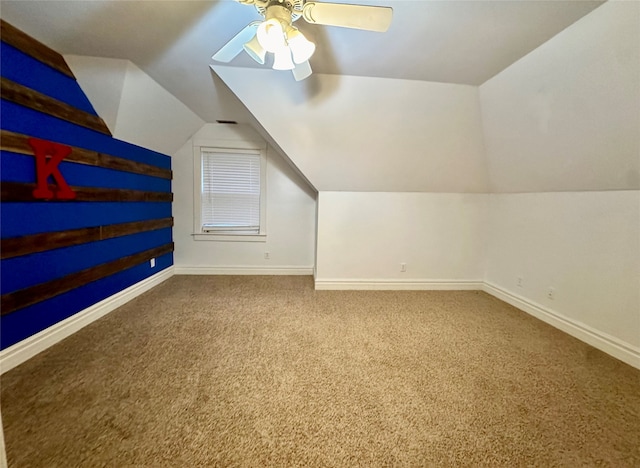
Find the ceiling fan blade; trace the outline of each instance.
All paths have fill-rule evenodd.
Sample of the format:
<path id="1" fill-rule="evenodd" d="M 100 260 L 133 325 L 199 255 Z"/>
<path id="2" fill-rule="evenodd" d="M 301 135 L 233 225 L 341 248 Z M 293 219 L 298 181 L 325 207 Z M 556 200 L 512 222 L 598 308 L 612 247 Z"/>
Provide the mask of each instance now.
<path id="1" fill-rule="evenodd" d="M 307 2 L 303 8 L 303 16 L 306 21 L 311 23 L 374 31 L 380 32 L 384 32 L 389 28 L 393 14 L 393 9 L 389 7 L 368 6 L 333 3 Z"/>
<path id="2" fill-rule="evenodd" d="M 296 65 L 292 72 L 295 80 L 300 81 L 304 80 L 312 74 L 312 70 L 308 60 L 304 62 Z"/>
<path id="3" fill-rule="evenodd" d="M 258 27 L 261 21 L 255 21 L 249 24 L 224 45 L 221 49 L 212 56 L 212 59 L 216 61 L 227 63 L 234 59 L 243 49 L 244 44 L 251 40 L 255 35 Z"/>

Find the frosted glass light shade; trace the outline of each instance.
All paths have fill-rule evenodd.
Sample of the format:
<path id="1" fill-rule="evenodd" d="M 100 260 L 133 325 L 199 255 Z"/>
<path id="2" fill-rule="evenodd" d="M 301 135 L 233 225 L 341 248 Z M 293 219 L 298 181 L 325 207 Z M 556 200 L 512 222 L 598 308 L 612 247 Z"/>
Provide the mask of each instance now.
<path id="1" fill-rule="evenodd" d="M 285 41 L 284 32 L 281 23 L 277 19 L 273 18 L 262 22 L 258 27 L 256 36 L 259 43 L 266 51 L 274 53 L 279 49 L 286 45 Z"/>
<path id="2" fill-rule="evenodd" d="M 293 70 L 292 70 L 295 81 L 301 81 L 307 78 L 312 74 L 312 70 L 309 62 L 307 61 L 300 64 L 297 64 Z"/>
<path id="3" fill-rule="evenodd" d="M 250 57 L 254 59 L 257 63 L 261 64 L 265 63 L 266 50 L 262 47 L 258 40 L 257 35 L 252 38 L 252 40 L 244 44 L 243 48 Z"/>
<path id="4" fill-rule="evenodd" d="M 306 37 L 298 30 L 293 28 L 288 32 L 287 41 L 291 50 L 294 63 L 300 64 L 308 61 L 315 51 L 315 44 L 306 39 Z"/>
<path id="5" fill-rule="evenodd" d="M 287 46 L 283 46 L 274 53 L 274 58 L 273 69 L 278 70 L 291 70 L 295 68 L 295 64 L 293 62 L 291 54 L 291 50 Z"/>

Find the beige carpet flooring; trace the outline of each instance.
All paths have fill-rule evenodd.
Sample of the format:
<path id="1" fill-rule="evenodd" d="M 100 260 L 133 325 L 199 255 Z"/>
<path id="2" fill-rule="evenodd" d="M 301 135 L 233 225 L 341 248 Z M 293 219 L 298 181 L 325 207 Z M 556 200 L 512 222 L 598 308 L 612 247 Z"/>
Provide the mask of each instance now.
<path id="1" fill-rule="evenodd" d="M 310 277 L 214 277 L 176 276 L 1 377 L 2 411 L 9 467 L 179 466 L 307 466 L 330 467 L 377 466 L 640 466 L 640 372 L 481 292 L 314 291 Z"/>

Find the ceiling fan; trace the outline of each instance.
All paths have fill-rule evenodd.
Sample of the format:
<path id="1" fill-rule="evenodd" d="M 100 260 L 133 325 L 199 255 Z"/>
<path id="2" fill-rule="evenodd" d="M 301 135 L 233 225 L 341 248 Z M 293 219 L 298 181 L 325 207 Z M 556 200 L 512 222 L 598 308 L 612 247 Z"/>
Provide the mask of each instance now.
<path id="1" fill-rule="evenodd" d="M 223 46 L 211 59 L 226 63 L 231 61 L 243 50 L 259 64 L 264 64 L 267 52 L 274 54 L 273 69 L 280 70 L 292 70 L 295 80 L 299 81 L 309 77 L 312 72 L 309 61 L 315 50 L 315 46 L 292 24 L 302 16 L 308 23 L 343 27 L 380 32 L 386 31 L 390 27 L 393 11 L 391 7 L 383 7 L 297 0 L 235 0 L 246 5 L 254 5 L 260 15 L 264 17 L 264 21 L 255 21 L 250 23 Z"/>

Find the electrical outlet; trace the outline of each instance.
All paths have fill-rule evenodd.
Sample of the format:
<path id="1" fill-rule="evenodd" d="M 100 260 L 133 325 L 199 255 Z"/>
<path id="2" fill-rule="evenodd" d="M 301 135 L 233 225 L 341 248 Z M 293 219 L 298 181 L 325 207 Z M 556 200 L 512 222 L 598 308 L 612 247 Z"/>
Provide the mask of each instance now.
<path id="1" fill-rule="evenodd" d="M 270 258 L 270 253 L 268 252 L 264 252 L 264 258 L 265 260 L 269 260 Z"/>
<path id="2" fill-rule="evenodd" d="M 516 285 L 519 287 L 523 287 L 523 278 L 521 277 L 517 277 L 516 280 Z"/>
<path id="3" fill-rule="evenodd" d="M 153 268 L 156 266 L 156 260 L 157 259 L 153 258 L 151 259 L 150 260 L 150 267 Z"/>
<path id="4" fill-rule="evenodd" d="M 406 272 L 406 263 L 400 263 L 400 271 L 402 272 Z"/>
<path id="5" fill-rule="evenodd" d="M 555 299 L 556 290 L 552 287 L 549 287 L 547 293 L 547 295 L 548 299 L 553 300 Z"/>

